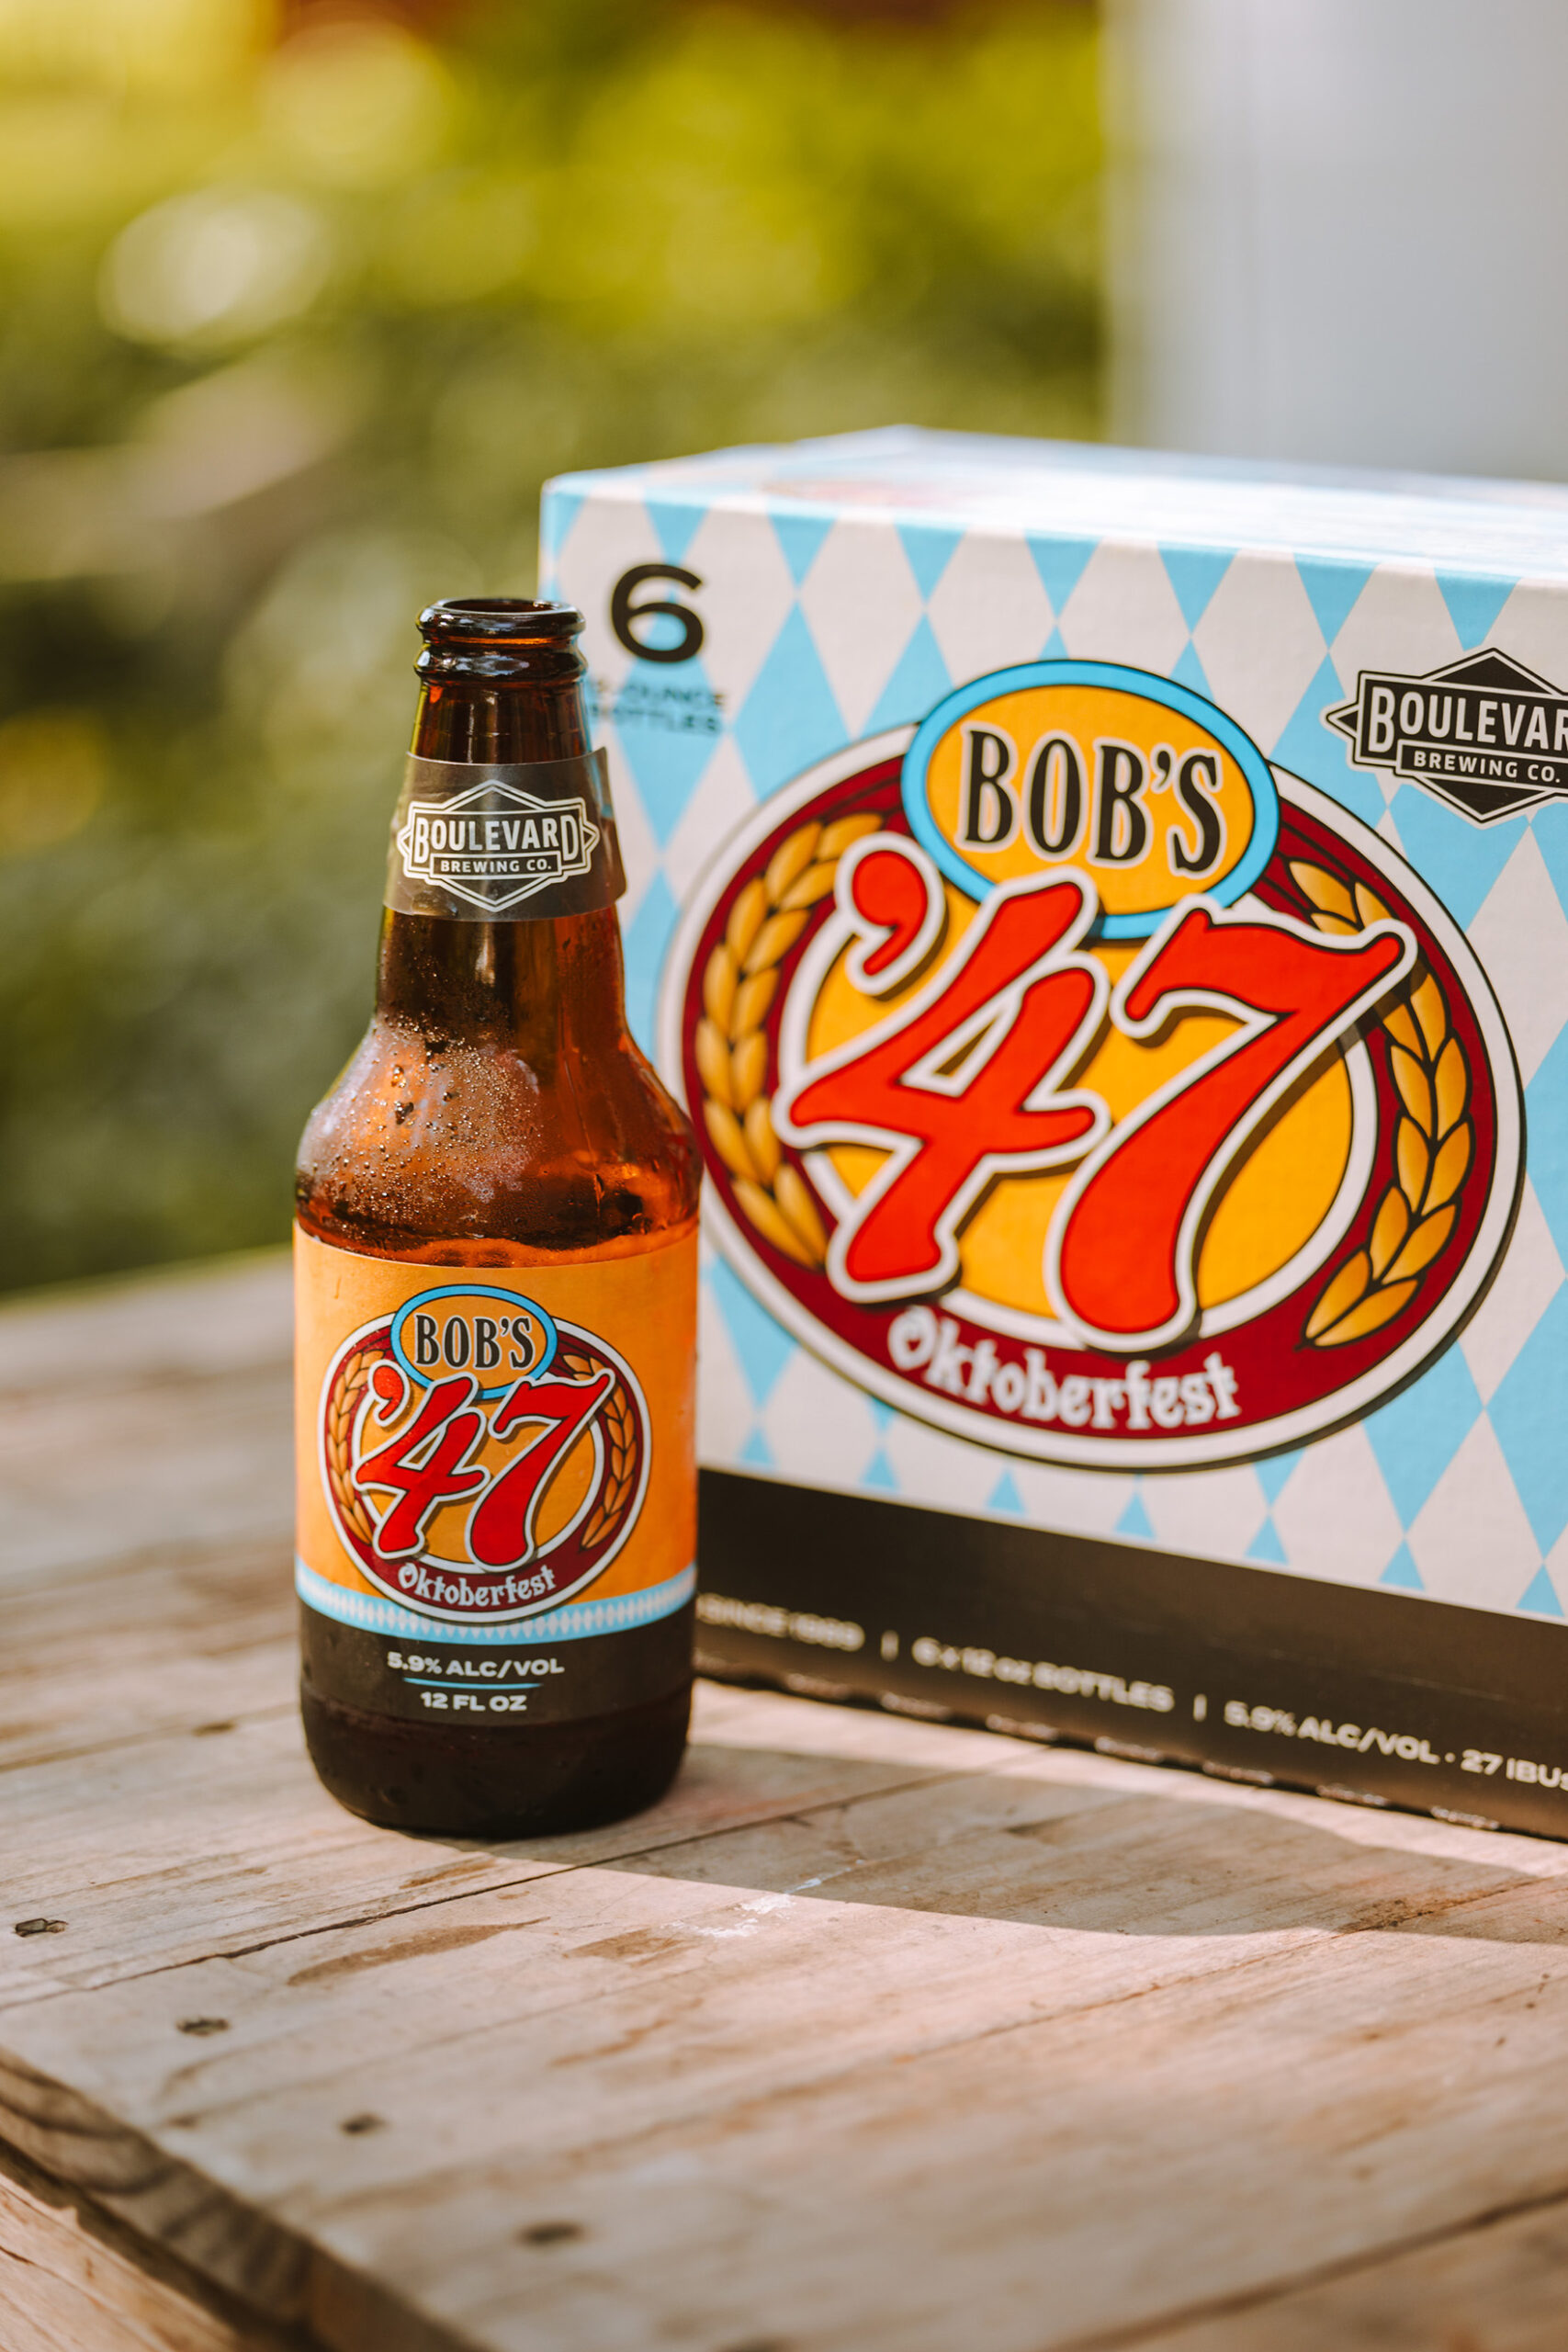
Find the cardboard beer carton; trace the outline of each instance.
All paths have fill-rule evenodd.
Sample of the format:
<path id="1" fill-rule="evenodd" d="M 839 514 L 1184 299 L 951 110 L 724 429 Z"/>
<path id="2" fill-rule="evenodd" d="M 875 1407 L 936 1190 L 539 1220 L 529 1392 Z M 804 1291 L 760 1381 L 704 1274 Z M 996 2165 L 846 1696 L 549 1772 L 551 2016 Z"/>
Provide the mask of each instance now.
<path id="1" fill-rule="evenodd" d="M 695 1119 L 706 1152 L 701 1646 L 710 1670 L 1492 1824 L 1568 1836 L 1568 494 L 1523 485 L 1283 474 L 1123 452 L 900 430 L 563 478 L 545 498 L 546 590 L 581 605 L 631 888 L 623 910 L 633 1023 Z"/>

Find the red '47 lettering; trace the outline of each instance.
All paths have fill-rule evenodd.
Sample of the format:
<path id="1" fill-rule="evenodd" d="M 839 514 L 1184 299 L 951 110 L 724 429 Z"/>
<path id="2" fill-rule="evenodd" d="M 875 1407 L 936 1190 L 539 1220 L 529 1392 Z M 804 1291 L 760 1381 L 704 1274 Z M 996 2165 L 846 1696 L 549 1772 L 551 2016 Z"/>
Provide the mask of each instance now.
<path id="1" fill-rule="evenodd" d="M 883 1300 L 942 1288 L 958 1274 L 957 1231 L 992 1178 L 1084 1160 L 1055 1217 L 1046 1254 L 1047 1286 L 1086 1341 L 1127 1354 L 1175 1341 L 1197 1320 L 1195 1262 L 1208 1206 L 1242 1149 L 1293 1087 L 1411 967 L 1416 948 L 1408 928 L 1388 920 L 1352 938 L 1328 938 L 1280 915 L 1224 913 L 1200 899 L 1175 911 L 1123 978 L 1109 1009 L 1113 1024 L 1132 1039 L 1152 1038 L 1186 1011 L 1221 1012 L 1239 1025 L 1111 1130 L 1107 1107 L 1089 1091 L 1057 1091 L 1089 1052 L 1104 1018 L 1108 982 L 1101 966 L 1077 950 L 1098 908 L 1090 884 L 1073 872 L 1050 880 L 1007 883 L 987 900 L 948 963 L 906 1008 L 819 1061 L 774 1100 L 777 1130 L 797 1147 L 859 1141 L 888 1155 L 839 1222 L 828 1256 L 829 1280 L 845 1297 Z M 874 926 L 843 892 L 840 905 L 862 933 Z M 889 861 L 899 846 L 891 836 L 871 846 Z"/>
<path id="2" fill-rule="evenodd" d="M 1047 1282 L 1084 1336 L 1120 1351 L 1153 1347 L 1179 1337 L 1197 1318 L 1196 1259 L 1208 1204 L 1247 1140 L 1328 1048 L 1409 969 L 1416 950 L 1409 930 L 1390 921 L 1350 939 L 1328 939 L 1281 917 L 1227 916 L 1199 901 L 1175 914 L 1124 978 L 1112 1003 L 1112 1019 L 1130 1036 L 1150 1037 L 1185 1009 L 1216 1011 L 1236 1017 L 1242 1025 L 1124 1119 L 1075 1180 L 1054 1221 L 1047 1262 Z"/>
<path id="3" fill-rule="evenodd" d="M 986 903 L 946 966 L 908 1007 L 813 1068 L 795 1090 L 774 1099 L 777 1129 L 797 1146 L 852 1140 L 884 1147 L 890 1155 L 836 1228 L 829 1257 L 829 1276 L 841 1295 L 864 1300 L 892 1297 L 948 1283 L 959 1270 L 955 1234 L 970 1204 L 996 1174 L 1036 1170 L 1074 1159 L 1106 1128 L 1106 1108 L 1091 1094 L 1056 1092 L 1055 1083 L 1099 1024 L 1109 983 L 1100 965 L 1073 951 L 1096 912 L 1092 893 L 1080 876 L 1005 885 Z"/>

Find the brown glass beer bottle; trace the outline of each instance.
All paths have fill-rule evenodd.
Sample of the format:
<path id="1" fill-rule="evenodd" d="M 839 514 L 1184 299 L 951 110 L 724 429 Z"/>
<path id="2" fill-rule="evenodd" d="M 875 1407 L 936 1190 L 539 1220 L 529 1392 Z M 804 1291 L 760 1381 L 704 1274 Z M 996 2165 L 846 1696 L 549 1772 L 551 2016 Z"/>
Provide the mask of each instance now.
<path id="1" fill-rule="evenodd" d="M 603 756 L 591 752 L 576 610 L 511 598 L 438 603 L 421 616 L 423 685 L 407 777 L 393 825 L 376 1010 L 364 1043 L 305 1129 L 297 1178 L 299 1548 L 305 1736 L 321 1781 L 352 1812 L 407 1828 L 514 1836 L 585 1826 L 635 1811 L 666 1789 L 683 1752 L 690 1703 L 695 1511 L 694 1431 L 698 1159 L 692 1130 L 626 1032 L 616 899 L 625 888 Z"/>

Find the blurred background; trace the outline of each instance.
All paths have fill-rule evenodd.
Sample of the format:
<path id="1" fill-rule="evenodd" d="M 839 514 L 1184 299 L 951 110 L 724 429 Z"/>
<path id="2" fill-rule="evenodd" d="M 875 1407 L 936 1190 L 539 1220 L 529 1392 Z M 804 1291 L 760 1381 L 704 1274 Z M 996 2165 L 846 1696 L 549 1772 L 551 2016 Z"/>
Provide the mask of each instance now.
<path id="1" fill-rule="evenodd" d="M 352 1046 L 368 1010 L 385 838 L 413 707 L 414 614 L 434 595 L 532 590 L 539 481 L 556 469 L 902 421 L 1030 434 L 1095 435 L 1101 420 L 1097 22 L 1083 0 L 812 6 L 769 0 L 434 0 L 381 8 L 220 0 L 0 0 L 0 1289 L 284 1238 L 297 1132 Z"/>
<path id="2" fill-rule="evenodd" d="M 283 1238 L 294 1139 L 367 1017 L 386 831 L 413 704 L 414 614 L 434 595 L 532 589 L 539 482 L 554 470 L 903 422 L 1029 435 L 1116 437 L 1234 456 L 1568 478 L 1568 9 L 1552 0 L 0 0 L 0 1290 Z"/>

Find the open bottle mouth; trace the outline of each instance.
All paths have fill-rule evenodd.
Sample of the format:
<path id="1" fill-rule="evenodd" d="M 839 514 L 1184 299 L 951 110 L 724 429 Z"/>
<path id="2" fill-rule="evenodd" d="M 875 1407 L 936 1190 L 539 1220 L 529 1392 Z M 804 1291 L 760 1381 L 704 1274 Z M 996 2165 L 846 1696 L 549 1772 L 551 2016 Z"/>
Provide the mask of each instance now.
<path id="1" fill-rule="evenodd" d="M 558 602 L 512 597 L 444 599 L 424 608 L 418 624 L 425 643 L 415 663 L 416 673 L 427 682 L 468 680 L 489 684 L 572 678 L 581 675 L 584 665 L 575 643 L 585 624 L 579 608 Z"/>
<path id="2" fill-rule="evenodd" d="M 419 627 L 427 642 L 507 641 L 546 639 L 570 641 L 584 627 L 583 614 L 574 606 L 557 602 L 498 596 L 439 600 L 425 608 L 419 617 Z"/>

